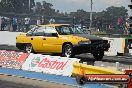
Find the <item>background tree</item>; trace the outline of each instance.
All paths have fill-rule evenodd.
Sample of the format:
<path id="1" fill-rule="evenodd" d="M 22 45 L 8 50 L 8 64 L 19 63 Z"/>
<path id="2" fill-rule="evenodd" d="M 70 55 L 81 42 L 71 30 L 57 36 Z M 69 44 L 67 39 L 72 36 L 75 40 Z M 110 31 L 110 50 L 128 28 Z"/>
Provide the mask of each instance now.
<path id="1" fill-rule="evenodd" d="M 103 18 L 113 21 L 116 21 L 121 15 L 124 20 L 126 19 L 126 15 L 128 15 L 127 11 L 129 10 L 125 9 L 126 8 L 122 6 L 120 7 L 114 7 L 112 6 L 105 9 L 107 10 L 103 12 Z"/>
<path id="2" fill-rule="evenodd" d="M 36 2 L 36 5 L 34 1 L 35 0 L 30 0 L 31 2 L 30 4 L 31 8 L 29 8 L 29 0 L 1 0 L 0 5 L 0 13 L 4 13 L 2 12 L 9 13 L 13 13 L 17 14 L 16 13 L 20 14 L 23 13 L 28 13 L 26 14 L 32 13 L 32 10 L 34 10 L 34 13 L 31 15 L 43 16 L 47 17 L 45 16 L 62 17 L 60 18 L 66 17 L 70 18 L 78 24 L 83 21 L 84 24 L 88 26 L 90 25 L 88 25 L 90 21 L 90 19 L 89 21 L 90 17 L 90 12 L 86 11 L 82 9 L 78 9 L 77 11 L 68 13 L 69 12 L 62 12 L 58 10 L 54 9 L 52 4 L 45 1 L 41 2 Z M 93 12 L 93 26 L 96 26 L 96 24 L 99 20 L 100 22 L 101 20 L 102 24 L 109 25 L 111 23 L 116 23 L 118 18 L 118 17 L 122 16 L 122 17 L 125 21 L 127 14 L 128 16 L 127 9 L 124 9 L 126 8 L 122 6 L 120 7 L 116 7 L 112 6 L 107 8 L 105 8 L 107 9 L 100 12 Z M 35 9 L 32 9 L 33 8 Z"/>
<path id="3" fill-rule="evenodd" d="M 0 5 L 0 10 L 4 12 L 9 12 L 20 13 L 24 13 L 29 12 L 29 0 L 5 0 L 1 0 Z M 35 4 L 34 0 L 30 0 L 32 2 L 30 3 L 31 9 Z"/>
<path id="4" fill-rule="evenodd" d="M 35 8 L 36 6 L 35 10 L 35 14 L 39 14 L 40 15 L 41 14 L 42 6 L 40 2 L 36 2 L 36 4 Z"/>
<path id="5" fill-rule="evenodd" d="M 89 24 L 86 22 L 89 22 L 89 19 L 90 13 L 83 10 L 84 9 L 80 9 L 75 12 L 69 12 L 71 13 L 67 16 L 73 17 L 73 21 L 76 21 L 73 23 L 80 24 L 80 22 L 82 19 L 84 23 Z"/>

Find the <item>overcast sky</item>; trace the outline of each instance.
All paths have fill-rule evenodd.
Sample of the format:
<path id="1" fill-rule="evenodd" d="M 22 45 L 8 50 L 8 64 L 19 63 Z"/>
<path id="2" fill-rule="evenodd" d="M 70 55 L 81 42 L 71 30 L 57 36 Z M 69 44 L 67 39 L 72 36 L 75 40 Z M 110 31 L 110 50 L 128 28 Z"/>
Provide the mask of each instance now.
<path id="1" fill-rule="evenodd" d="M 90 0 L 46 0 L 44 1 L 46 1 L 53 4 L 54 7 L 52 7 L 61 11 L 59 12 L 67 12 L 76 11 L 78 9 L 83 9 L 87 11 L 90 11 Z M 129 10 L 129 14 L 132 13 L 130 9 L 128 8 L 128 4 L 130 4 L 130 0 L 93 0 L 93 11 L 98 12 L 106 9 L 107 7 L 111 6 L 115 6 L 119 7 L 122 6 L 127 7 L 125 8 Z M 41 1 L 39 2 L 43 1 L 45 0 L 35 0 L 37 1 Z"/>

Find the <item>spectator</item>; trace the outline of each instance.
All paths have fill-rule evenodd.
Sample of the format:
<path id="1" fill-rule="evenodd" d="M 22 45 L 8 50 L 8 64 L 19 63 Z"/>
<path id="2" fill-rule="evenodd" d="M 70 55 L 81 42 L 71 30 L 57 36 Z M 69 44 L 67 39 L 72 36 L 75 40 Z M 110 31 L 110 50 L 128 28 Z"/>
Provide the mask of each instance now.
<path id="1" fill-rule="evenodd" d="M 25 18 L 25 30 L 26 28 L 25 32 L 27 32 L 29 28 L 30 24 L 30 18 Z"/>
<path id="2" fill-rule="evenodd" d="M 100 21 L 97 21 L 96 25 L 97 29 L 97 31 L 100 31 Z"/>
<path id="3" fill-rule="evenodd" d="M 119 17 L 117 21 L 117 25 L 119 33 L 118 31 L 118 33 L 124 34 L 124 32 L 123 21 L 122 17 Z"/>
<path id="4" fill-rule="evenodd" d="M 23 30 L 23 19 L 21 17 L 18 21 L 18 31 L 22 32 Z"/>
<path id="5" fill-rule="evenodd" d="M 12 21 L 13 32 L 14 31 L 18 30 L 17 29 L 17 18 L 15 16 Z"/>
<path id="6" fill-rule="evenodd" d="M 39 17 L 37 20 L 37 25 L 40 25 L 41 23 L 41 21 Z"/>
<path id="7" fill-rule="evenodd" d="M 129 25 L 129 24 L 126 20 L 125 27 L 125 32 L 128 36 L 129 33 L 128 31 Z"/>
<path id="8" fill-rule="evenodd" d="M 45 23 L 45 21 L 43 16 L 42 15 L 41 24 L 44 25 Z"/>
<path id="9" fill-rule="evenodd" d="M 8 31 L 13 31 L 13 24 L 12 26 L 13 18 L 11 16 L 9 20 L 10 28 L 9 27 L 10 30 Z"/>
<path id="10" fill-rule="evenodd" d="M 83 29 L 84 23 L 84 19 L 80 19 L 80 23 L 81 29 Z"/>
<path id="11" fill-rule="evenodd" d="M 4 16 L 1 20 L 1 29 L 3 32 L 6 24 Z"/>
<path id="12" fill-rule="evenodd" d="M 109 33 L 112 33 L 113 34 L 115 30 L 114 29 L 114 24 L 112 23 L 110 23 L 109 28 Z"/>
<path id="13" fill-rule="evenodd" d="M 51 24 L 55 23 L 55 19 L 51 18 L 49 21 L 50 25 Z"/>
<path id="14" fill-rule="evenodd" d="M 11 19 L 9 17 L 7 20 L 7 24 L 6 22 L 7 26 L 7 30 L 10 31 L 11 31 Z"/>
<path id="15" fill-rule="evenodd" d="M 117 23 L 118 25 L 122 25 L 123 23 L 123 21 L 122 17 L 119 17 Z"/>
<path id="16" fill-rule="evenodd" d="M 77 21 L 76 16 L 75 18 L 74 16 L 72 21 L 74 26 L 76 25 Z"/>
<path id="17" fill-rule="evenodd" d="M 24 32 L 25 22 L 24 18 L 22 18 L 21 21 L 21 31 Z"/>

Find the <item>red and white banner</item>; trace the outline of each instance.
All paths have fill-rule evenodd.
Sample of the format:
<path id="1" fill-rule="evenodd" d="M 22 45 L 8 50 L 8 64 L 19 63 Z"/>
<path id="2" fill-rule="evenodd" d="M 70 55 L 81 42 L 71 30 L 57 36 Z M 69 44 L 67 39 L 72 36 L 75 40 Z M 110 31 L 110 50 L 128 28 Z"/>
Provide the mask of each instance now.
<path id="1" fill-rule="evenodd" d="M 0 50 L 0 66 L 4 67 L 13 68 L 19 69 L 23 66 L 22 65 L 25 61 L 29 54 L 21 52 L 9 51 L 4 50 Z"/>
<path id="2" fill-rule="evenodd" d="M 67 76 L 71 76 L 73 69 L 73 64 L 74 62 L 78 62 L 80 60 L 73 58 L 68 58 L 56 56 L 43 55 L 39 54 L 30 54 L 28 58 L 27 60 L 26 58 L 26 60 L 22 67 L 23 70 L 33 71 L 46 73 L 49 74 L 53 74 Z"/>

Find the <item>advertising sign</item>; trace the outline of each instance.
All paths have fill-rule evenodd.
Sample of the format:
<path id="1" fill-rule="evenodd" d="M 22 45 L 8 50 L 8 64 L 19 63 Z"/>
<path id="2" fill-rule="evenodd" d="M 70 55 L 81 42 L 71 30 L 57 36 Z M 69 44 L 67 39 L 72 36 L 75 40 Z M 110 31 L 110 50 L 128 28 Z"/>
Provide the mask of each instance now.
<path id="1" fill-rule="evenodd" d="M 11 68 L 15 68 L 20 69 L 22 65 L 25 61 L 29 54 L 21 52 L 9 51 L 4 50 L 0 50 L 0 66 L 5 67 Z"/>
<path id="2" fill-rule="evenodd" d="M 132 70 L 125 70 L 125 74 L 88 74 L 80 75 L 76 76 L 76 79 L 77 83 L 83 85 L 87 83 L 96 83 L 111 84 L 115 84 L 120 86 L 120 88 L 132 88 Z"/>
<path id="3" fill-rule="evenodd" d="M 93 74 L 91 75 L 86 75 L 82 76 L 78 77 L 80 76 L 76 77 L 76 79 L 77 83 L 83 85 L 87 83 L 96 83 L 111 84 L 115 84 L 119 86 L 125 86 L 122 88 L 132 88 L 130 87 L 132 82 L 131 79 L 131 75 L 121 74 L 106 75 L 104 74 L 105 75 L 99 74 L 97 75 L 96 73 L 95 75 Z"/>
<path id="4" fill-rule="evenodd" d="M 65 57 L 53 56 L 46 55 L 36 54 L 30 54 L 28 58 L 27 60 L 26 58 L 26 60 L 22 67 L 23 70 L 33 71 L 46 73 L 49 74 L 53 74 L 66 76 L 70 76 L 72 73 L 73 64 L 76 60 L 77 61 L 79 60 L 64 58 Z"/>

